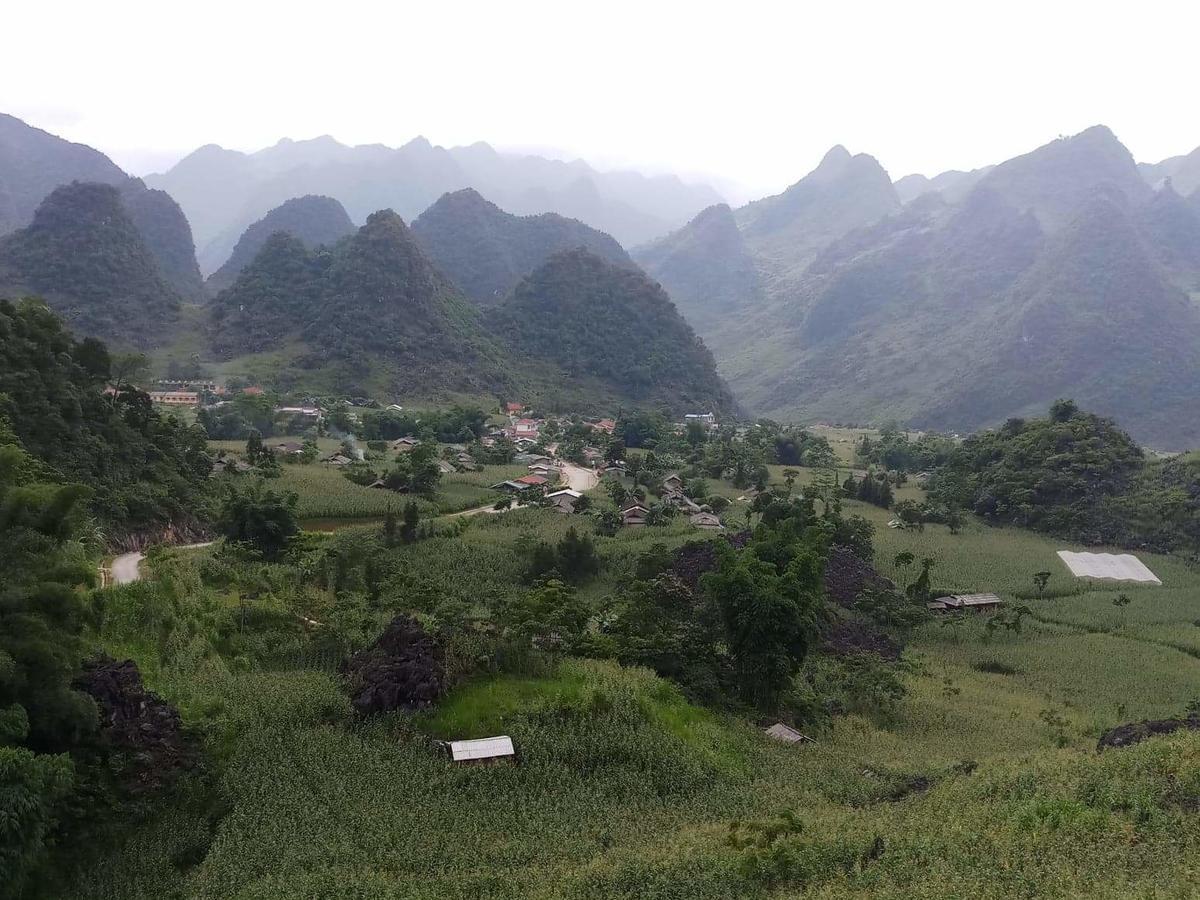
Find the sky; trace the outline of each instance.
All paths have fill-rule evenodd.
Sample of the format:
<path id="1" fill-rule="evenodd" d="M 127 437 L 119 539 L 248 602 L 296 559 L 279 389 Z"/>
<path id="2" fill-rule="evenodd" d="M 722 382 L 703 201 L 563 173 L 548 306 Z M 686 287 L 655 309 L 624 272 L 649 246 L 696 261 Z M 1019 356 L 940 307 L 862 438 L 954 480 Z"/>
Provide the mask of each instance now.
<path id="1" fill-rule="evenodd" d="M 676 2 L 669 0 L 418 2 L 205 1 L 5 3 L 0 74 L 0 109 L 48 131 L 101 149 L 134 175 L 158 171 L 206 142 L 252 152 L 285 136 L 298 139 L 330 134 L 344 143 L 401 144 L 420 134 L 445 147 L 482 140 L 504 149 L 546 150 L 564 158 L 582 157 L 599 168 L 633 168 L 711 182 L 735 202 L 776 192 L 804 175 L 834 143 L 876 156 L 892 176 L 985 166 L 1104 122 L 1141 161 L 1154 161 L 1200 147 L 1195 47 L 1200 4 L 1057 0 L 989 2 Z"/>

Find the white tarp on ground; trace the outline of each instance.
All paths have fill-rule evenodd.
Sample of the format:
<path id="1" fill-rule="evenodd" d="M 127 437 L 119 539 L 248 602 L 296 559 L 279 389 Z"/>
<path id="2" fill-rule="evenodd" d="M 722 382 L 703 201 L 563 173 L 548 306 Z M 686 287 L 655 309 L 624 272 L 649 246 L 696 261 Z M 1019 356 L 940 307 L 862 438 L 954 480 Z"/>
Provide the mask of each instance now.
<path id="1" fill-rule="evenodd" d="M 448 742 L 454 762 L 514 756 L 515 751 L 512 740 L 509 736 L 499 736 L 481 739 Z"/>
<path id="2" fill-rule="evenodd" d="M 1075 576 L 1102 580 L 1129 581 L 1161 585 L 1162 583 L 1147 566 L 1134 556 L 1129 554 L 1089 553 L 1084 552 L 1058 551 L 1058 555 L 1064 562 Z"/>

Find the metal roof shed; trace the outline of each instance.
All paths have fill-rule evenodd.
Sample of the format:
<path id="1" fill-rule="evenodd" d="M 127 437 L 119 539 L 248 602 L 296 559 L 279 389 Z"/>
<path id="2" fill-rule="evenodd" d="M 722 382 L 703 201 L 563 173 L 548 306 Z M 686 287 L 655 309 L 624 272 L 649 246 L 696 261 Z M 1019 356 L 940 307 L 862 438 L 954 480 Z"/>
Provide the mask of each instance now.
<path id="1" fill-rule="evenodd" d="M 491 763 L 507 760 L 515 760 L 515 750 L 511 736 L 496 736 L 487 738 L 444 742 L 453 762 L 463 764 L 476 764 Z"/>
<path id="2" fill-rule="evenodd" d="M 771 738 L 790 744 L 803 743 L 810 743 L 814 741 L 810 738 L 783 723 L 777 723 L 764 730 L 764 733 Z"/>

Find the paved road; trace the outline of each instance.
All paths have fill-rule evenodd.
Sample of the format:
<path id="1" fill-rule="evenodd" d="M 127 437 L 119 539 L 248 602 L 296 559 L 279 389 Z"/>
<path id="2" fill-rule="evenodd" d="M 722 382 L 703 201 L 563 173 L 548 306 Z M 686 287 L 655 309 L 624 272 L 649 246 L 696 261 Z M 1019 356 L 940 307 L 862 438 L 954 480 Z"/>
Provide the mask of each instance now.
<path id="1" fill-rule="evenodd" d="M 115 556 L 110 569 L 112 583 L 118 585 L 131 583 L 141 579 L 140 564 L 144 557 L 144 553 L 136 551 Z M 186 545 L 178 545 L 173 549 L 196 549 L 211 546 L 213 542 L 204 542 Z"/>

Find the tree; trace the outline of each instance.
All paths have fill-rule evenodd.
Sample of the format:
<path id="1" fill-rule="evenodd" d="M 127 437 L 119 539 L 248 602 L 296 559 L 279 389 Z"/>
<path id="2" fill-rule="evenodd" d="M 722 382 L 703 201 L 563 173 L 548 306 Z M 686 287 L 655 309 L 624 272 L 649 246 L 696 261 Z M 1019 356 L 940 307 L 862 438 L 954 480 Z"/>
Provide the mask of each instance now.
<path id="1" fill-rule="evenodd" d="M 782 573 L 774 564 L 760 559 L 752 552 L 738 552 L 726 546 L 720 546 L 718 569 L 701 577 L 702 588 L 721 613 L 740 692 L 746 701 L 764 710 L 774 710 L 779 697 L 803 662 L 817 628 L 822 602 L 821 567 L 819 557 L 809 549 L 797 549 L 792 561 Z"/>
<path id="2" fill-rule="evenodd" d="M 299 530 L 296 515 L 297 496 L 293 493 L 281 493 L 265 487 L 262 481 L 255 479 L 246 484 L 230 484 L 227 488 L 217 521 L 217 528 L 229 542 L 248 545 L 259 551 L 266 559 L 274 560 L 280 557 L 291 539 Z"/>
<path id="3" fill-rule="evenodd" d="M 895 568 L 902 572 L 906 571 L 915 561 L 915 555 L 909 551 L 903 551 L 896 554 L 893 563 Z"/>
<path id="4" fill-rule="evenodd" d="M 929 573 L 935 562 L 932 558 L 926 557 L 921 560 L 921 571 L 917 578 L 906 590 L 906 594 L 913 600 L 917 602 L 927 602 L 931 599 L 930 592 L 930 580 Z"/>
<path id="5" fill-rule="evenodd" d="M 597 573 L 601 566 L 591 537 L 587 533 L 581 535 L 572 525 L 557 546 L 555 555 L 558 569 L 565 579 L 572 582 L 579 582 Z"/>
<path id="6" fill-rule="evenodd" d="M 1048 571 L 1036 572 L 1032 577 L 1037 593 L 1039 599 L 1042 597 L 1050 579 L 1052 573 Z"/>
<path id="7" fill-rule="evenodd" d="M 605 489 L 613 503 L 620 508 L 628 499 L 629 495 L 627 490 L 619 479 L 611 478 L 607 478 L 604 483 Z"/>
<path id="8" fill-rule="evenodd" d="M 925 512 L 920 503 L 912 500 L 901 500 L 895 504 L 894 510 L 898 519 L 907 526 L 914 527 L 918 530 L 924 530 Z"/>
<path id="9" fill-rule="evenodd" d="M 785 481 L 786 489 L 788 496 L 790 497 L 792 493 L 794 484 L 796 479 L 800 473 L 798 470 L 791 468 L 785 468 L 782 473 Z"/>
<path id="10" fill-rule="evenodd" d="M 404 505 L 403 514 L 403 521 L 400 528 L 400 536 L 402 541 L 407 544 L 413 543 L 417 540 L 420 517 L 419 507 L 414 501 L 410 501 Z"/>
<path id="11" fill-rule="evenodd" d="M 958 535 L 964 523 L 963 515 L 957 505 L 952 504 L 946 510 L 944 516 L 944 522 L 952 535 Z"/>

